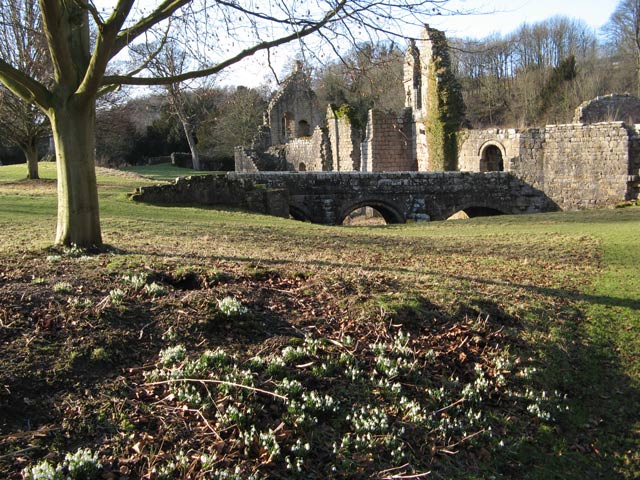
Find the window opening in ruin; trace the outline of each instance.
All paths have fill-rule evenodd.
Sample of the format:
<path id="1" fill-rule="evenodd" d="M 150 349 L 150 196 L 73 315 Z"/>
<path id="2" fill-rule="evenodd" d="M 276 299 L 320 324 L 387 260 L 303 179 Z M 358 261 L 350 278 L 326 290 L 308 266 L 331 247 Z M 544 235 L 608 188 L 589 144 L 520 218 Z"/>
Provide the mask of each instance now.
<path id="1" fill-rule="evenodd" d="M 290 112 L 286 112 L 283 116 L 282 120 L 281 131 L 282 138 L 283 142 L 287 141 L 291 138 L 295 138 L 295 128 L 294 115 Z"/>
<path id="2" fill-rule="evenodd" d="M 494 145 L 488 145 L 483 151 L 481 156 L 480 165 L 480 172 L 500 171 L 504 171 L 504 163 L 502 155 L 500 148 Z"/>
<path id="3" fill-rule="evenodd" d="M 298 137 L 306 137 L 311 136 L 311 132 L 309 123 L 305 120 L 301 120 L 298 124 Z"/>
<path id="4" fill-rule="evenodd" d="M 300 162 L 298 167 L 298 171 L 303 172 L 307 171 L 306 170 L 306 166 L 304 162 Z"/>

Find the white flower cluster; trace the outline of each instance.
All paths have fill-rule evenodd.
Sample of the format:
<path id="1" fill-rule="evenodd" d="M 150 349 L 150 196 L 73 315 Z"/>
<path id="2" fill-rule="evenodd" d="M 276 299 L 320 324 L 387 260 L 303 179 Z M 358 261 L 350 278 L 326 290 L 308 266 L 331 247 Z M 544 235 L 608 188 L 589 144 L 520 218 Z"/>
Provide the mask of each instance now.
<path id="1" fill-rule="evenodd" d="M 227 296 L 222 299 L 217 301 L 218 306 L 218 310 L 224 315 L 228 317 L 241 317 L 246 315 L 249 313 L 249 309 L 240 302 L 240 301 L 233 297 Z"/>
<path id="2" fill-rule="evenodd" d="M 73 453 L 67 453 L 62 463 L 55 466 L 46 461 L 39 463 L 32 467 L 28 467 L 22 471 L 23 480 L 63 480 L 75 478 L 80 478 L 90 480 L 98 478 L 102 468 L 102 466 L 98 459 L 98 454 L 93 452 L 89 449 L 82 449 L 82 448 Z"/>
<path id="3" fill-rule="evenodd" d="M 127 273 L 121 277 L 124 283 L 132 286 L 135 288 L 141 288 L 146 285 L 147 280 L 147 276 L 144 274 L 137 274 Z"/>

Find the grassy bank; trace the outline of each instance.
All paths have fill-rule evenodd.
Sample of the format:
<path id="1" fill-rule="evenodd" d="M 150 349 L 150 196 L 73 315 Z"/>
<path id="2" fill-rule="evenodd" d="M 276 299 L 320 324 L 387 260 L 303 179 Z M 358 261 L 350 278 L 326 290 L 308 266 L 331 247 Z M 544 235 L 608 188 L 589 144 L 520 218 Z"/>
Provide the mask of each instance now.
<path id="1" fill-rule="evenodd" d="M 80 251 L 47 249 L 55 230 L 55 189 L 53 165 L 41 165 L 42 181 L 26 182 L 21 167 L 0 167 L 0 341 L 3 347 L 0 401 L 0 475 L 13 479 L 42 461 L 63 465 L 65 454 L 88 448 L 82 459 L 67 460 L 66 470 L 100 463 L 99 474 L 137 478 L 403 478 L 637 478 L 640 474 L 640 359 L 640 285 L 638 281 L 640 208 L 490 218 L 381 227 L 327 227 L 233 211 L 183 207 L 165 208 L 129 202 L 125 193 L 164 177 L 165 171 L 147 171 L 154 180 L 123 172 L 99 171 L 102 225 L 111 252 L 89 256 Z"/>

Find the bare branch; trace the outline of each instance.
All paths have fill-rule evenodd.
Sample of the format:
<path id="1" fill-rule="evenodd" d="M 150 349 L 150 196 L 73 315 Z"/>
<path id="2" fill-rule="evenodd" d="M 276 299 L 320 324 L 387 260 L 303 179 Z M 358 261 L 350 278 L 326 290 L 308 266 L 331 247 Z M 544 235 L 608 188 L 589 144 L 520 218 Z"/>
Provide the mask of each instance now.
<path id="1" fill-rule="evenodd" d="M 34 103 L 44 111 L 50 109 L 51 94 L 44 85 L 28 76 L 0 58 L 0 81 L 6 85 L 9 90 L 25 101 Z"/>
<path id="2" fill-rule="evenodd" d="M 96 96 L 95 95 L 101 85 L 101 80 L 109 62 L 112 57 L 111 53 L 118 34 L 129 14 L 134 3 L 134 0 L 119 0 L 111 15 L 107 21 L 102 25 L 101 32 L 98 36 L 95 48 L 81 84 L 77 92 L 90 97 Z"/>
<path id="3" fill-rule="evenodd" d="M 260 51 L 275 47 L 312 34 L 319 31 L 330 22 L 337 15 L 342 11 L 347 3 L 347 0 L 341 0 L 334 9 L 326 14 L 324 18 L 316 23 L 302 28 L 301 30 L 293 32 L 292 34 L 268 41 L 264 41 L 244 50 L 239 53 L 216 65 L 211 67 L 199 70 L 162 78 L 150 78 L 119 76 L 106 76 L 103 80 L 103 84 L 141 85 L 164 85 L 207 76 L 215 74 L 232 65 Z"/>
<path id="4" fill-rule="evenodd" d="M 184 6 L 189 4 L 192 0 L 165 0 L 158 8 L 131 27 L 120 32 L 113 46 L 110 57 L 113 58 L 124 48 L 130 44 L 141 35 L 161 22 L 168 19 L 178 10 Z"/>

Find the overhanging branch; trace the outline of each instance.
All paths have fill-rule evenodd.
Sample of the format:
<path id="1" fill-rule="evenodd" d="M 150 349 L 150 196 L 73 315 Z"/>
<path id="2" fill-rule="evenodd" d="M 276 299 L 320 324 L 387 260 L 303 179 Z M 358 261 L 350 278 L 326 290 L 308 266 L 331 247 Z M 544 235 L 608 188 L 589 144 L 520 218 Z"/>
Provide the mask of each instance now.
<path id="1" fill-rule="evenodd" d="M 218 73 L 228 67 L 242 60 L 251 56 L 260 51 L 270 49 L 310 35 L 320 30 L 330 22 L 344 9 L 348 0 L 341 0 L 332 11 L 328 12 L 323 19 L 314 24 L 305 27 L 289 35 L 273 40 L 261 42 L 214 66 L 208 68 L 171 76 L 160 78 L 134 77 L 123 75 L 104 76 L 103 80 L 103 85 L 117 84 L 122 85 L 154 86 L 165 85 L 208 76 Z"/>
<path id="2" fill-rule="evenodd" d="M 50 107 L 50 93 L 44 85 L 18 70 L 0 58 L 0 81 L 13 93 L 27 102 L 34 103 L 43 110 L 48 110 Z"/>
<path id="3" fill-rule="evenodd" d="M 159 23 L 170 18 L 178 9 L 189 4 L 193 0 L 165 0 L 157 9 L 131 27 L 120 32 L 111 51 L 111 58 L 115 57 L 120 51 L 141 35 Z"/>

